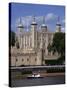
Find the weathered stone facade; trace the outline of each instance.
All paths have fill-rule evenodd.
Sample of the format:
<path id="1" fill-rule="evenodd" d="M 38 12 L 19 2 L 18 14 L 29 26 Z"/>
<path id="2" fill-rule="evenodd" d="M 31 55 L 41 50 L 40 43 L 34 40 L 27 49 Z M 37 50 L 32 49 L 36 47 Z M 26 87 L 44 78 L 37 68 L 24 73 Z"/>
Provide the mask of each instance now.
<path id="1" fill-rule="evenodd" d="M 55 32 L 49 32 L 47 25 L 44 24 L 44 22 L 41 26 L 41 30 L 39 32 L 37 29 L 37 25 L 38 25 L 35 21 L 34 19 L 31 25 L 30 31 L 26 32 L 24 32 L 24 27 L 21 23 L 17 26 L 17 30 L 18 32 L 16 36 L 17 40 L 16 41 L 15 47 L 11 47 L 11 66 L 15 66 L 28 65 L 42 65 L 44 64 L 45 66 L 45 60 L 50 59 L 54 59 L 58 58 L 58 54 L 56 52 L 53 56 L 53 53 L 48 52 L 48 47 L 47 49 L 49 42 L 51 45 L 53 38 L 53 36 Z M 56 32 L 61 32 L 61 26 L 60 24 L 56 24 Z M 16 47 L 16 46 L 18 42 L 19 48 Z"/>

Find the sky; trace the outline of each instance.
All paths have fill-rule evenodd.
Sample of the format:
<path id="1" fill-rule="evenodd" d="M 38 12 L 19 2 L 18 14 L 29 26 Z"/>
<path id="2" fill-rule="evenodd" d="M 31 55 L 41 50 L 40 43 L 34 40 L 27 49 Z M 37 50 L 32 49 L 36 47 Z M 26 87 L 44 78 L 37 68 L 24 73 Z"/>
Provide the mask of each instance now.
<path id="1" fill-rule="evenodd" d="M 63 6 L 52 5 L 40 4 L 32 4 L 18 3 L 11 3 L 11 30 L 15 31 L 18 29 L 16 28 L 19 23 L 20 23 L 20 19 L 21 19 L 21 23 L 24 25 L 25 29 L 23 30 L 28 31 L 30 30 L 30 24 L 32 23 L 32 19 L 34 15 L 35 17 L 35 19 L 38 25 L 38 29 L 39 31 L 41 24 L 42 26 L 43 21 L 43 17 L 44 17 L 44 21 L 47 26 L 48 26 L 48 30 L 54 32 L 56 29 L 56 24 L 58 21 L 58 16 L 59 18 L 59 22 L 62 26 L 61 25 L 61 29 L 64 33 L 65 29 L 65 7 Z"/>

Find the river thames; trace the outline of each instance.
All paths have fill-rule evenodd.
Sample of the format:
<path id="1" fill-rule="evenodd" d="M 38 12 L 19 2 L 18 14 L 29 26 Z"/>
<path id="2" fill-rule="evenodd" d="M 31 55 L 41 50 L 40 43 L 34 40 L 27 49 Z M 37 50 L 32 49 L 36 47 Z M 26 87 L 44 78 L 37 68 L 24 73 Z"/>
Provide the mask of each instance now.
<path id="1" fill-rule="evenodd" d="M 41 85 L 39 86 L 44 85 L 52 85 L 65 84 L 65 75 L 59 75 L 55 76 L 45 76 L 44 78 L 40 78 L 26 79 L 19 79 L 11 80 L 11 83 L 12 87 L 21 87 L 24 86 L 22 87 L 27 86 L 36 86 Z"/>

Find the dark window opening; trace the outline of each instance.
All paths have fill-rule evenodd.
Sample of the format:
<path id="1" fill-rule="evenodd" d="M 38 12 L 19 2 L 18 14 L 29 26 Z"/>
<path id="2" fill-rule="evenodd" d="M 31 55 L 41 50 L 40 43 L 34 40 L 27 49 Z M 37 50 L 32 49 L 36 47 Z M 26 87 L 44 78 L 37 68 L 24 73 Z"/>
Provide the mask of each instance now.
<path id="1" fill-rule="evenodd" d="M 35 57 L 35 62 L 37 60 Z"/>
<path id="2" fill-rule="evenodd" d="M 24 59 L 21 60 L 24 61 Z"/>
<path id="3" fill-rule="evenodd" d="M 29 61 L 28 57 L 27 60 L 28 61 Z"/>
<path id="4" fill-rule="evenodd" d="M 16 59 L 16 63 L 18 60 L 19 59 Z"/>

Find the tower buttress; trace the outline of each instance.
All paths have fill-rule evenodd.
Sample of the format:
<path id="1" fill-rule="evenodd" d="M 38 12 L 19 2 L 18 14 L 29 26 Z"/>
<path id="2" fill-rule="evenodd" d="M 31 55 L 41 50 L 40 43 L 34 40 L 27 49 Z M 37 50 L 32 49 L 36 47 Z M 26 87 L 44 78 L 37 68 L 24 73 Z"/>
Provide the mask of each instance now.
<path id="1" fill-rule="evenodd" d="M 33 17 L 33 20 L 31 26 L 31 32 L 32 44 L 32 48 L 36 48 L 37 46 L 37 24 L 35 20 L 35 17 Z"/>
<path id="2" fill-rule="evenodd" d="M 17 33 L 18 31 L 17 36 L 18 40 L 19 48 L 22 48 L 22 33 L 24 28 L 22 24 L 21 18 L 20 17 L 20 21 L 17 27 L 18 30 Z"/>

